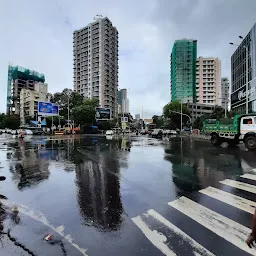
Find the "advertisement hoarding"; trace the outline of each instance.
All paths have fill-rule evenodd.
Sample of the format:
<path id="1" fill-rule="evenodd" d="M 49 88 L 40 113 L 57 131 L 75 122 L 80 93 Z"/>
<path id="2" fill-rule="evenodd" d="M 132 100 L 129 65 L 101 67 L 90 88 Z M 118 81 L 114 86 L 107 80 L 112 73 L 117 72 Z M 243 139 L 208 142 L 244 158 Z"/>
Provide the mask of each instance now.
<path id="1" fill-rule="evenodd" d="M 58 116 L 59 114 L 59 106 L 57 105 L 51 104 L 53 103 L 43 102 L 38 102 L 38 115 L 45 116 Z"/>
<path id="2" fill-rule="evenodd" d="M 96 114 L 95 116 L 96 120 L 110 120 L 111 118 L 111 110 L 110 108 L 106 108 L 96 107 Z"/>

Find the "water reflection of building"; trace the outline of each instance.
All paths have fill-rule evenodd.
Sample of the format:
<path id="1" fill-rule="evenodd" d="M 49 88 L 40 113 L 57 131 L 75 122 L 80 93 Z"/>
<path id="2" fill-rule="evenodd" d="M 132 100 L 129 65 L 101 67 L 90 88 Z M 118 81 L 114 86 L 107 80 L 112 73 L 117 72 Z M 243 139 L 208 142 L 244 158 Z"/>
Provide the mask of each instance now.
<path id="1" fill-rule="evenodd" d="M 120 227 L 122 220 L 122 214 L 123 210 L 120 195 L 119 170 L 120 170 L 119 163 L 116 157 L 110 157 L 106 152 L 100 151 L 99 147 L 96 147 L 95 153 L 88 150 L 79 150 L 82 161 L 76 167 L 76 181 L 78 189 L 77 196 L 81 214 L 84 219 L 86 225 L 91 225 L 104 230 L 115 230 Z M 115 154 L 112 149 L 111 156 Z"/>
<path id="2" fill-rule="evenodd" d="M 173 142 L 166 147 L 165 152 L 165 159 L 172 163 L 173 181 L 181 191 L 195 191 L 208 186 L 218 186 L 220 180 L 236 175 L 242 174 L 243 170 L 241 164 L 241 154 L 239 149 L 234 150 L 230 149 L 215 149 L 213 146 L 210 151 L 208 145 L 204 142 L 193 141 L 187 140 L 183 140 L 181 145 L 180 141 Z"/>
<path id="3" fill-rule="evenodd" d="M 25 144 L 21 140 L 19 148 L 15 150 L 14 155 L 14 161 L 10 165 L 10 171 L 13 175 L 13 179 L 17 185 L 18 189 L 23 189 L 23 188 L 38 184 L 49 177 L 50 172 L 49 171 L 49 163 L 44 158 L 40 158 L 40 147 L 37 146 L 33 147 L 25 148 Z"/>

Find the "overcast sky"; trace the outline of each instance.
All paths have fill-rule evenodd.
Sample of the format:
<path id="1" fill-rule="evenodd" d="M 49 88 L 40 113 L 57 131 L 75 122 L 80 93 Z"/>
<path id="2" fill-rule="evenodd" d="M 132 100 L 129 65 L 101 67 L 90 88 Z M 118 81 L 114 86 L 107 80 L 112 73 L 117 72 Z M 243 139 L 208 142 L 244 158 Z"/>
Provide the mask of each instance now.
<path id="1" fill-rule="evenodd" d="M 92 1 L 84 0 L 0 0 L 0 82 L 1 86 L 0 103 L 0 111 L 5 113 L 6 101 L 7 71 L 8 63 L 26 67 L 45 74 L 50 92 L 60 91 L 66 87 L 73 88 L 73 48 L 72 44 L 73 30 L 79 29 L 91 22 L 96 14 L 100 14 L 109 18 L 119 31 L 119 88 L 127 88 L 130 101 L 130 110 L 132 114 L 141 113 L 142 105 L 144 110 L 144 117 L 150 117 L 154 114 L 161 114 L 163 106 L 170 101 L 170 55 L 173 43 L 176 39 L 189 38 L 198 39 L 198 56 L 210 57 L 220 57 L 222 64 L 222 76 L 230 76 L 230 57 L 235 49 L 229 42 L 239 43 L 239 35 L 243 36 L 247 34 L 256 21 L 256 0 L 128 0 L 96 0 Z"/>

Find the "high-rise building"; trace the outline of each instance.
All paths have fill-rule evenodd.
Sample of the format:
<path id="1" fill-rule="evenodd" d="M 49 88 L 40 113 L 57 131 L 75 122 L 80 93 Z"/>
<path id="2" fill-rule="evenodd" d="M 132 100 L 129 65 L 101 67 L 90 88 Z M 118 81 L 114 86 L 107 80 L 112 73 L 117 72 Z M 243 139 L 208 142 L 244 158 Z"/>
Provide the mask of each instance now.
<path id="1" fill-rule="evenodd" d="M 222 77 L 221 80 L 221 92 L 222 96 L 221 101 L 221 105 L 222 107 L 227 109 L 229 108 L 230 98 L 230 86 L 229 79 L 226 77 Z"/>
<path id="2" fill-rule="evenodd" d="M 119 112 L 117 113 L 129 113 L 129 101 L 127 97 L 127 89 L 120 89 L 118 92 L 118 102 L 119 108 L 118 106 Z"/>
<path id="3" fill-rule="evenodd" d="M 99 104 L 101 107 L 110 108 L 112 112 L 112 116 L 117 116 L 117 101 L 118 79 L 118 31 L 107 17 L 104 18 L 98 14 L 94 21 L 87 26 L 79 30 L 74 31 L 73 35 L 74 75 L 74 90 L 85 97 L 90 99 L 95 98 L 99 100 Z"/>
<path id="4" fill-rule="evenodd" d="M 51 95 L 48 92 L 48 85 L 44 83 L 39 82 L 34 85 L 34 90 L 30 90 L 28 89 L 22 88 L 20 94 L 20 122 L 23 126 L 26 122 L 26 118 L 30 117 L 37 121 L 38 113 L 38 102 L 50 102 Z"/>
<path id="5" fill-rule="evenodd" d="M 135 114 L 135 119 L 138 120 L 140 119 L 140 114 Z"/>
<path id="6" fill-rule="evenodd" d="M 197 40 L 184 39 L 175 41 L 172 49 L 171 58 L 170 63 L 171 61 L 171 99 L 172 101 L 176 100 L 180 101 L 184 103 L 191 102 L 191 103 L 196 101 L 196 69 L 197 47 Z"/>
<path id="7" fill-rule="evenodd" d="M 221 92 L 221 63 L 219 59 L 217 58 L 209 57 L 207 58 L 203 57 L 199 57 L 198 59 L 197 57 L 196 68 L 196 102 L 201 104 L 216 105 L 221 105 L 221 97 L 222 99 Z"/>
<path id="8" fill-rule="evenodd" d="M 232 110 L 238 113 L 246 113 L 246 94 L 248 94 L 248 112 L 256 112 L 256 78 L 255 80 L 256 74 L 256 22 L 252 28 L 235 51 L 231 57 L 231 110 Z M 246 93 L 246 71 L 248 74 L 248 90 Z M 248 48 L 248 69 L 246 63 L 246 54 Z"/>
<path id="9" fill-rule="evenodd" d="M 20 114 L 20 94 L 22 89 L 32 90 L 33 91 L 34 90 L 34 86 L 37 82 L 41 82 L 44 83 L 45 81 L 45 77 L 44 75 L 32 70 L 30 70 L 26 68 L 18 66 L 13 66 L 9 65 L 8 68 L 7 94 L 7 100 L 6 113 L 9 114 Z"/>

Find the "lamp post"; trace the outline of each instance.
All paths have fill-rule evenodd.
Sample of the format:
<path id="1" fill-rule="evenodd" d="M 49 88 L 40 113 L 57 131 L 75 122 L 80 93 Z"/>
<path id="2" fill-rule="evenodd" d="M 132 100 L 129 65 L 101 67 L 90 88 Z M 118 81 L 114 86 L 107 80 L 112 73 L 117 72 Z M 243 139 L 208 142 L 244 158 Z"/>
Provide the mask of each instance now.
<path id="1" fill-rule="evenodd" d="M 248 103 L 249 87 L 249 67 L 248 62 L 249 58 L 248 54 L 249 56 L 249 50 L 248 45 L 246 45 L 242 47 L 245 48 L 246 52 L 246 114 L 248 114 Z M 232 42 L 228 43 L 235 46 L 240 46 L 238 45 L 237 45 Z M 241 39 L 243 39 L 243 37 L 241 36 L 238 37 Z"/>
<path id="2" fill-rule="evenodd" d="M 183 110 L 182 105 L 182 100 L 181 102 L 181 113 L 180 111 L 181 117 L 181 132 L 182 130 L 182 125 L 183 121 L 182 118 L 183 112 L 182 114 Z"/>
<path id="3" fill-rule="evenodd" d="M 70 103 L 70 97 L 72 93 L 72 91 L 70 88 L 67 92 L 68 102 L 68 122 L 69 132 L 70 130 L 70 105 L 69 107 Z"/>
<path id="4" fill-rule="evenodd" d="M 190 124 L 192 124 L 192 120 L 190 116 L 181 112 L 174 111 L 173 110 L 169 110 L 169 112 L 173 112 L 174 113 L 182 115 L 181 116 L 181 120 L 183 115 L 188 117 L 190 121 Z M 181 110 L 182 112 L 182 103 L 181 105 Z M 181 124 L 182 124 L 182 123 L 181 122 Z"/>

